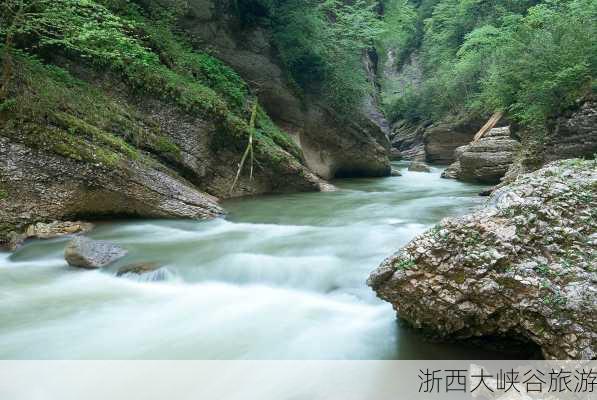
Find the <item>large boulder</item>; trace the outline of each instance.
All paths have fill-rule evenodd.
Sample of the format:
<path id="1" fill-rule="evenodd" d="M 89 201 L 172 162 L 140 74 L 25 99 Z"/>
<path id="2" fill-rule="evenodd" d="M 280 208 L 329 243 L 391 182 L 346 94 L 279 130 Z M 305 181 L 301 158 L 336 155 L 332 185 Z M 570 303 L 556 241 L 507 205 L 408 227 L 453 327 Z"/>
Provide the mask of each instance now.
<path id="1" fill-rule="evenodd" d="M 427 172 L 427 173 L 431 172 L 431 168 L 424 164 L 424 163 L 418 161 L 414 161 L 409 165 L 408 170 L 414 172 Z"/>
<path id="2" fill-rule="evenodd" d="M 8 245 L 6 247 L 11 251 L 15 250 L 27 239 L 33 238 L 46 240 L 70 235 L 86 233 L 93 229 L 93 224 L 86 222 L 78 221 L 74 222 L 68 221 L 52 221 L 54 222 L 46 223 L 40 222 L 27 226 L 22 233 L 12 232 L 8 241 Z"/>
<path id="3" fill-rule="evenodd" d="M 455 155 L 456 161 L 447 168 L 441 176 L 447 178 L 459 179 L 464 181 L 484 183 L 492 184 L 499 183 L 509 169 L 513 164 L 515 156 L 520 149 L 520 143 L 511 136 L 509 127 L 493 128 L 483 137 L 477 141 L 464 146 L 458 147 L 455 151 Z"/>
<path id="4" fill-rule="evenodd" d="M 597 222 L 594 211 L 594 200 L 597 195 L 597 166 L 594 161 L 567 160 L 553 163 L 536 172 L 520 176 L 516 181 L 495 191 L 491 196 L 487 207 L 464 217 L 446 219 L 432 229 L 416 238 L 372 273 L 368 282 L 378 296 L 392 304 L 399 316 L 416 327 L 433 332 L 441 337 L 462 339 L 487 336 L 522 339 L 538 345 L 547 359 L 597 359 L 597 270 L 595 262 L 597 255 Z"/>
<path id="5" fill-rule="evenodd" d="M 216 198 L 200 191 L 173 171 L 159 165 L 137 161 L 123 161 L 115 168 L 104 164 L 74 159 L 31 147 L 12 138 L 0 136 L 0 187 L 4 193 L 0 200 L 0 245 L 8 246 L 12 242 L 7 239 L 13 231 L 22 232 L 31 224 L 40 221 L 69 220 L 77 216 L 96 217 L 111 215 L 156 218 L 181 218 L 204 219 L 216 217 L 224 213 Z"/>
<path id="6" fill-rule="evenodd" d="M 455 161 L 454 155 L 455 149 L 461 146 L 466 145 L 472 141 L 475 135 L 482 126 L 482 121 L 472 117 L 455 117 L 435 124 L 429 127 L 425 130 L 424 139 L 425 153 L 427 162 L 441 164 L 449 164 Z"/>
<path id="7" fill-rule="evenodd" d="M 117 245 L 110 242 L 93 240 L 85 237 L 77 237 L 68 243 L 65 249 L 64 254 L 65 259 L 70 266 L 79 268 L 90 269 L 96 269 L 104 267 L 127 255 L 127 251 Z"/>

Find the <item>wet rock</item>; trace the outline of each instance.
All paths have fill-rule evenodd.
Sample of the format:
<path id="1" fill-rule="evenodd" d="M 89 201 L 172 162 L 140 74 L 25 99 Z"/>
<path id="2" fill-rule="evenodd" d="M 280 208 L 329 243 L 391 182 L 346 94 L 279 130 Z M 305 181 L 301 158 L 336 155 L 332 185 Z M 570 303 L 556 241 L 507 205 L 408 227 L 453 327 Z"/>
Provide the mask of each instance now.
<path id="1" fill-rule="evenodd" d="M 200 191 L 174 171 L 154 164 L 124 160 L 115 168 L 98 162 L 84 161 L 69 158 L 40 149 L 31 148 L 13 138 L 7 138 L 0 135 L 0 169 L 1 185 L 7 195 L 0 198 L 0 244 L 14 242 L 15 236 L 19 237 L 28 230 L 36 236 L 53 235 L 62 229 L 68 232 L 77 228 L 73 225 L 36 225 L 40 221 L 68 221 L 73 215 L 101 215 L 140 216 L 148 218 L 181 218 L 204 219 L 213 218 L 225 213 L 218 205 L 218 199 Z"/>
<path id="2" fill-rule="evenodd" d="M 127 274 L 133 274 L 140 275 L 150 273 L 155 271 L 163 267 L 159 263 L 151 262 L 141 262 L 139 263 L 131 264 L 120 268 L 117 273 L 117 276 L 120 277 Z"/>
<path id="3" fill-rule="evenodd" d="M 427 173 L 431 172 L 431 168 L 424 164 L 424 163 L 416 161 L 414 161 L 409 165 L 408 169 L 409 171 L 420 172 L 427 172 Z"/>
<path id="4" fill-rule="evenodd" d="M 461 171 L 460 161 L 457 161 L 453 163 L 447 168 L 442 172 L 441 177 L 445 179 L 457 179 Z"/>
<path id="5" fill-rule="evenodd" d="M 441 177 L 473 182 L 488 183 L 499 183 L 513 164 L 515 154 L 519 151 L 521 144 L 511 137 L 509 127 L 493 128 L 482 138 L 477 141 L 461 147 L 457 148 L 454 153 L 457 161 L 450 165 L 443 173 Z"/>
<path id="6" fill-rule="evenodd" d="M 399 177 L 402 176 L 402 173 L 397 169 L 392 168 L 391 172 L 391 176 L 395 177 Z"/>
<path id="7" fill-rule="evenodd" d="M 65 221 L 56 221 L 49 223 L 43 223 L 41 222 L 27 226 L 21 234 L 15 231 L 9 233 L 5 246 L 10 251 L 15 251 L 28 239 L 32 238 L 43 239 L 50 239 L 70 235 L 86 233 L 93 229 L 93 224 L 79 221 L 75 222 Z"/>
<path id="8" fill-rule="evenodd" d="M 67 244 L 64 254 L 65 259 L 70 266 L 75 267 L 89 269 L 95 269 L 104 267 L 124 257 L 128 252 L 116 244 L 110 242 L 93 240 L 85 237 L 77 237 Z"/>
<path id="9" fill-rule="evenodd" d="M 50 223 L 37 223 L 28 226 L 25 231 L 27 238 L 50 239 L 58 237 L 80 233 L 87 233 L 93 229 L 94 225 L 90 223 L 78 221 L 74 222 L 66 221 L 55 221 Z"/>
<path id="10" fill-rule="evenodd" d="M 593 238 L 597 229 L 597 222 L 594 217 L 594 200 L 597 195 L 597 164 L 593 161 L 567 160 L 550 164 L 536 172 L 519 176 L 515 181 L 493 192 L 486 207 L 468 216 L 445 219 L 437 226 L 416 238 L 387 260 L 371 274 L 368 282 L 378 296 L 392 304 L 400 317 L 418 328 L 433 331 L 441 337 L 463 339 L 486 336 L 522 339 L 535 343 L 548 359 L 597 359 L 597 271 L 595 261 L 597 253 Z"/>
<path id="11" fill-rule="evenodd" d="M 486 189 L 485 189 L 480 192 L 479 191 L 479 196 L 485 197 L 489 197 L 496 189 L 496 187 L 491 187 Z"/>

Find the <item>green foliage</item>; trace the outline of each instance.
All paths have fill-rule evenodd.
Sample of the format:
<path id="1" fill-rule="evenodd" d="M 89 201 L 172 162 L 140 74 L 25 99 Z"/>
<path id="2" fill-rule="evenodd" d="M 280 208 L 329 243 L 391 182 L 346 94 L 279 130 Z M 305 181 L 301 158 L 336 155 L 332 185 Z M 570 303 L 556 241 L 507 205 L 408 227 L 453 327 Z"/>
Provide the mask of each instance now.
<path id="1" fill-rule="evenodd" d="M 412 52 L 418 43 L 419 29 L 419 18 L 416 7 L 412 3 L 407 0 L 387 0 L 383 2 L 385 11 L 383 19 L 387 27 L 377 42 L 377 46 L 382 50 L 381 53 L 385 54 L 387 48 L 391 48 L 396 49 L 395 60 L 395 65 L 401 65 L 407 55 Z"/>
<path id="2" fill-rule="evenodd" d="M 302 90 L 318 93 L 340 114 L 347 115 L 361 102 L 363 97 L 372 87 L 368 81 L 362 66 L 362 57 L 365 50 L 372 47 L 373 43 L 383 32 L 383 24 L 376 11 L 376 2 L 369 0 L 358 0 L 351 2 L 336 0 L 264 0 L 248 2 L 254 6 L 248 10 L 254 10 L 258 3 L 259 15 L 267 15 L 274 32 L 274 41 L 282 60 L 291 77 Z"/>
<path id="3" fill-rule="evenodd" d="M 499 43 L 494 52 L 496 61 L 489 69 L 488 73 L 482 80 L 483 86 L 480 94 L 481 104 L 486 108 L 504 109 L 525 125 L 538 129 L 543 128 L 548 118 L 571 106 L 577 98 L 591 90 L 591 83 L 597 68 L 597 44 L 594 39 L 596 35 L 597 3 L 590 0 L 573 0 L 568 2 L 562 1 L 550 1 L 529 9 L 528 15 L 517 20 L 510 20 L 502 29 Z"/>
<path id="4" fill-rule="evenodd" d="M 419 51 L 423 62 L 424 83 L 417 91 L 405 90 L 389 109 L 391 118 L 415 121 L 422 119 L 438 119 L 463 112 L 492 113 L 501 109 L 535 133 L 544 131 L 547 120 L 572 105 L 577 98 L 591 91 L 596 67 L 597 50 L 594 38 L 596 34 L 597 4 L 591 0 L 550 0 L 544 1 L 526 0 L 489 1 L 471 0 L 442 0 L 426 3 L 427 10 L 421 11 L 422 3 L 411 1 L 410 6 L 418 6 L 419 21 L 423 20 L 421 44 Z M 390 24 L 388 31 L 409 32 L 399 21 Z M 402 38 L 393 40 L 400 47 L 408 46 Z M 423 16 L 431 10 L 427 20 Z M 409 43 L 413 40 L 410 32 Z"/>

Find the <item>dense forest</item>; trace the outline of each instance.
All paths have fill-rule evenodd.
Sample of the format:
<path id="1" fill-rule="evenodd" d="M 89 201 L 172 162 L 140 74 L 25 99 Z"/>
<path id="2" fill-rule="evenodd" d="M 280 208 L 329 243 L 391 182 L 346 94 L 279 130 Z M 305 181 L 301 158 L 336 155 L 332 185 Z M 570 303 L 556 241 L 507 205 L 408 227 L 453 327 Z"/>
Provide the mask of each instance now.
<path id="1" fill-rule="evenodd" d="M 435 1 L 396 1 L 386 4 L 386 22 L 388 29 L 380 40 L 383 46 L 397 46 L 399 64 L 415 51 L 420 57 L 424 79 L 420 87 L 411 87 L 401 93 L 389 93 L 387 100 L 388 112 L 395 118 L 421 119 L 442 117 L 449 113 L 470 112 L 491 113 L 498 110 L 505 111 L 520 122 L 530 127 L 541 128 L 547 120 L 573 104 L 575 100 L 595 90 L 593 80 L 596 70 L 596 34 L 597 4 L 590 0 L 558 1 L 531 1 L 517 0 L 507 1 L 457 0 Z"/>

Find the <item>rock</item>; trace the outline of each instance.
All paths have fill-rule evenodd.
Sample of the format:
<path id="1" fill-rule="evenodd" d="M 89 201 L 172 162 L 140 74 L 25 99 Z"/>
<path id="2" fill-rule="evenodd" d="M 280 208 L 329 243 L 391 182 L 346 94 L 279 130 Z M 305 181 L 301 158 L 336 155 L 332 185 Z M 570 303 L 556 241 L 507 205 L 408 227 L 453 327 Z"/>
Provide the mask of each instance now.
<path id="1" fill-rule="evenodd" d="M 390 156 L 394 159 L 414 160 L 419 161 L 425 161 L 425 152 L 423 140 L 423 136 L 425 131 L 425 125 L 414 126 L 404 121 L 400 121 L 392 126 L 391 147 L 392 145 Z"/>
<path id="2" fill-rule="evenodd" d="M 45 223 L 39 222 L 26 227 L 23 233 L 19 234 L 15 232 L 11 236 L 9 243 L 7 246 L 10 251 L 14 251 L 26 240 L 30 238 L 44 239 L 50 239 L 79 233 L 86 233 L 92 230 L 94 226 L 90 223 L 78 221 L 77 222 L 63 221 L 56 221 L 49 223 Z"/>
<path id="3" fill-rule="evenodd" d="M 49 239 L 79 233 L 87 233 L 93 229 L 94 225 L 90 223 L 78 221 L 74 222 L 64 221 L 56 221 L 47 224 L 43 223 L 39 223 L 30 225 L 26 228 L 25 233 L 28 238 Z"/>
<path id="4" fill-rule="evenodd" d="M 153 272 L 163 267 L 158 263 L 152 262 L 142 262 L 138 263 L 127 265 L 119 269 L 116 276 L 120 277 L 127 274 L 133 274 L 140 275 Z"/>
<path id="5" fill-rule="evenodd" d="M 479 196 L 486 197 L 488 197 L 497 189 L 494 185 L 494 187 L 492 187 L 485 189 L 480 192 L 479 191 Z"/>
<path id="6" fill-rule="evenodd" d="M 409 165 L 408 169 L 409 171 L 420 172 L 427 172 L 427 173 L 431 172 L 431 168 L 424 164 L 424 163 L 416 161 L 414 161 Z"/>
<path id="7" fill-rule="evenodd" d="M 395 177 L 399 177 L 403 175 L 402 174 L 399 170 L 392 168 L 391 172 L 391 176 Z"/>
<path id="8" fill-rule="evenodd" d="M 495 128 L 489 131 L 486 136 L 462 149 L 458 159 L 460 166 L 460 170 L 457 175 L 460 180 L 467 181 L 485 183 L 499 183 L 513 163 L 515 154 L 520 150 L 520 144 L 517 140 L 510 138 L 510 130 L 508 126 L 501 128 Z"/>
<path id="9" fill-rule="evenodd" d="M 386 260 L 370 275 L 368 283 L 381 298 L 391 303 L 400 317 L 416 327 L 434 332 L 440 337 L 462 339 L 481 337 L 515 338 L 537 345 L 547 359 L 596 359 L 597 354 L 597 270 L 595 263 L 597 252 L 592 239 L 597 229 L 597 222 L 594 217 L 594 200 L 597 195 L 597 169 L 594 161 L 568 160 L 552 163 L 535 172 L 519 176 L 515 181 L 493 192 L 486 207 L 467 216 L 445 219 L 439 225 L 414 239 L 396 254 Z"/>
<path id="10" fill-rule="evenodd" d="M 0 136 L 0 171 L 1 185 L 9 196 L 0 197 L 0 220 L 5 228 L 0 225 L 0 242 L 13 231 L 17 236 L 25 232 L 28 226 L 34 225 L 29 232 L 36 235 L 50 235 L 64 229 L 68 231 L 76 229 L 75 225 L 35 225 L 40 221 L 67 221 L 73 216 L 99 216 L 112 215 L 154 218 L 180 218 L 203 219 L 212 218 L 225 214 L 218 204 L 218 199 L 200 191 L 172 170 L 153 164 L 123 160 L 116 168 L 89 161 L 81 161 L 27 146 L 16 139 Z"/>
<path id="11" fill-rule="evenodd" d="M 482 125 L 482 121 L 472 118 L 459 116 L 438 123 L 426 128 L 424 135 L 424 141 L 426 161 L 430 163 L 445 164 L 449 164 L 455 161 L 455 151 L 458 147 L 466 145 L 470 143 Z"/>
<path id="12" fill-rule="evenodd" d="M 548 131 L 547 137 L 545 139 L 544 154 L 544 158 L 547 162 L 555 160 L 578 157 L 591 158 L 597 153 L 597 100 L 593 97 L 580 100 L 576 109 L 557 118 L 552 129 Z"/>
<path id="13" fill-rule="evenodd" d="M 389 155 L 391 160 L 396 161 L 402 160 L 403 157 L 401 152 L 399 149 L 395 148 L 391 148 L 390 151 L 390 155 Z"/>
<path id="14" fill-rule="evenodd" d="M 75 267 L 89 269 L 95 269 L 104 267 L 127 255 L 127 251 L 115 244 L 105 241 L 98 241 L 83 237 L 77 237 L 67 244 L 64 254 L 65 259 L 70 266 Z"/>
<path id="15" fill-rule="evenodd" d="M 461 171 L 460 161 L 457 161 L 453 163 L 447 168 L 442 172 L 441 177 L 445 179 L 457 179 Z"/>

